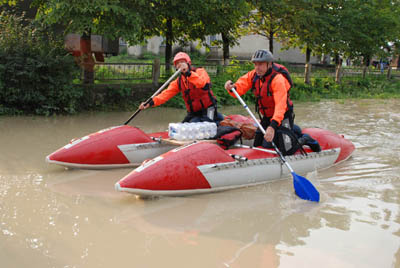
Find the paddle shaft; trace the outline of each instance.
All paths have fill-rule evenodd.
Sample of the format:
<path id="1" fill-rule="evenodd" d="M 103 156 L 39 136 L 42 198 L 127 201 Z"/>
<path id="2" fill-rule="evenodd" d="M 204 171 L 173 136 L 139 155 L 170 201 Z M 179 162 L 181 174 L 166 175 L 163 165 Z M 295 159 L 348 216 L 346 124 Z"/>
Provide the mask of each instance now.
<path id="1" fill-rule="evenodd" d="M 236 144 L 233 146 L 241 148 L 246 148 L 260 151 L 268 153 L 277 154 L 277 152 L 273 150 L 266 149 L 262 149 L 257 147 L 249 146 L 241 144 Z"/>
<path id="2" fill-rule="evenodd" d="M 312 201 L 319 202 L 320 199 L 320 195 L 318 191 L 312 184 L 312 183 L 305 178 L 300 176 L 296 174 L 293 170 L 273 141 L 272 140 L 272 144 L 276 152 L 279 156 L 281 160 L 287 167 L 291 173 L 293 177 L 293 184 L 295 192 L 299 197 L 303 199 Z M 265 131 L 262 126 L 236 91 L 237 90 L 233 87 L 231 90 L 235 95 L 240 102 L 256 123 L 261 131 L 265 136 Z"/>
<path id="3" fill-rule="evenodd" d="M 266 132 L 260 123 L 248 107 L 247 105 L 240 96 L 237 92 L 235 88 L 232 88 L 231 90 L 235 95 L 236 97 L 252 118 L 256 123 L 263 134 L 265 135 Z M 272 145 L 279 156 L 283 162 L 287 167 L 291 173 L 294 173 L 293 169 L 291 167 L 287 162 L 285 158 L 277 147 L 273 141 L 271 141 Z"/>
<path id="4" fill-rule="evenodd" d="M 146 100 L 145 105 L 149 104 L 151 100 L 163 90 L 179 73 L 180 75 L 181 70 L 179 68 L 161 87 L 148 99 Z M 125 125 L 127 125 L 141 110 L 139 107 L 135 112 L 124 124 Z"/>

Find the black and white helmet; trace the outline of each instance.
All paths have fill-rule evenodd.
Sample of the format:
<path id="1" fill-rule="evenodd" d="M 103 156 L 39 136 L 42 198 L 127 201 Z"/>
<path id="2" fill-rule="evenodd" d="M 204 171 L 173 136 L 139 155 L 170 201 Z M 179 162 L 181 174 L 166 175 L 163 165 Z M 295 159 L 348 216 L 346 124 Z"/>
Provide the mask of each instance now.
<path id="1" fill-rule="evenodd" d="M 260 49 L 262 50 L 257 50 L 253 55 L 251 59 L 252 62 L 273 62 L 274 60 L 272 53 L 265 49 Z"/>

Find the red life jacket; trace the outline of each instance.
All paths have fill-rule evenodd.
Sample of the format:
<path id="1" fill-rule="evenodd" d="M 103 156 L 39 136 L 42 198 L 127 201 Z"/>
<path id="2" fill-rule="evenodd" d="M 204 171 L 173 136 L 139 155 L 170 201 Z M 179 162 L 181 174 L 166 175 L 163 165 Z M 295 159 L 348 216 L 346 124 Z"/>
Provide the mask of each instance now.
<path id="1" fill-rule="evenodd" d="M 260 76 L 254 75 L 252 88 L 254 93 L 256 97 L 256 111 L 260 113 L 264 116 L 269 118 L 273 116 L 275 105 L 274 99 L 272 93 L 271 87 L 271 83 L 274 78 L 277 74 L 282 74 L 286 78 L 290 85 L 290 88 L 294 85 L 289 74 L 287 68 L 279 64 L 273 63 L 272 67 L 262 79 L 264 79 L 264 82 L 261 88 L 260 86 Z M 287 102 L 287 107 L 286 111 L 292 108 L 293 104 L 289 97 L 290 90 L 289 88 Z"/>
<path id="2" fill-rule="evenodd" d="M 178 81 L 178 85 L 183 97 L 188 112 L 198 112 L 216 104 L 216 100 L 213 93 L 211 89 L 211 81 L 208 81 L 203 88 L 196 88 L 195 85 L 189 82 L 186 85 L 182 80 L 182 76 L 180 76 Z M 196 68 L 191 68 L 191 71 L 196 71 Z"/>

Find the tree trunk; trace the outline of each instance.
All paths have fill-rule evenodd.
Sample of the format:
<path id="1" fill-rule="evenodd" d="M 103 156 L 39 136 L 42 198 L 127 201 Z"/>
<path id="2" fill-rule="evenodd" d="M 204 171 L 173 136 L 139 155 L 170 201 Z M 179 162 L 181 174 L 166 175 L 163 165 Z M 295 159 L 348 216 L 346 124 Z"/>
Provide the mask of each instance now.
<path id="1" fill-rule="evenodd" d="M 369 66 L 370 62 L 370 57 L 368 56 L 364 56 L 364 65 L 362 78 L 365 79 L 367 70 Z"/>
<path id="2" fill-rule="evenodd" d="M 390 80 L 391 79 L 391 75 L 392 69 L 391 65 L 389 64 L 387 72 L 387 79 Z"/>
<path id="3" fill-rule="evenodd" d="M 306 84 L 310 84 L 311 82 L 311 65 L 310 61 L 311 53 L 311 49 L 307 47 L 306 52 L 306 57 L 305 72 L 304 81 Z"/>
<path id="4" fill-rule="evenodd" d="M 168 18 L 167 21 L 166 44 L 165 55 L 165 64 L 166 72 L 168 75 L 171 71 L 170 62 L 171 64 L 172 52 L 172 41 L 173 37 L 172 20 L 171 18 Z"/>
<path id="5" fill-rule="evenodd" d="M 82 57 L 81 62 L 81 66 L 83 70 L 83 83 L 86 84 L 93 84 L 94 82 L 94 71 L 95 61 L 93 58 L 91 48 L 91 33 L 89 29 L 89 31 L 82 34 L 80 43 L 81 57 Z"/>
<path id="6" fill-rule="evenodd" d="M 362 78 L 365 79 L 368 66 L 364 65 L 363 69 Z"/>
<path id="7" fill-rule="evenodd" d="M 272 31 L 270 31 L 269 38 L 269 49 L 272 54 L 273 54 L 274 47 L 273 43 L 274 37 L 274 32 Z"/>
<path id="8" fill-rule="evenodd" d="M 221 33 L 223 44 L 223 61 L 225 66 L 227 66 L 229 63 L 229 46 L 230 48 L 229 38 L 227 34 L 225 33 Z"/>
<path id="9" fill-rule="evenodd" d="M 338 84 L 342 83 L 341 82 L 341 74 L 342 60 L 339 55 L 336 54 L 335 57 L 336 70 L 335 77 L 335 82 Z"/>

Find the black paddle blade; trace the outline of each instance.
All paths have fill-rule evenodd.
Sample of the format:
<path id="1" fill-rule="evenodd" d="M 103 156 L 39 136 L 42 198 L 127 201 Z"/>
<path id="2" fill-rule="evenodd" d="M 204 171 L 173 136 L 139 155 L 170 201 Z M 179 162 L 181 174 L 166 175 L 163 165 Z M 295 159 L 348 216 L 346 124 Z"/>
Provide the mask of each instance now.
<path id="1" fill-rule="evenodd" d="M 301 199 L 317 202 L 319 202 L 320 198 L 320 195 L 318 191 L 310 181 L 303 177 L 293 172 L 292 173 L 293 177 L 293 181 L 295 192 Z"/>

